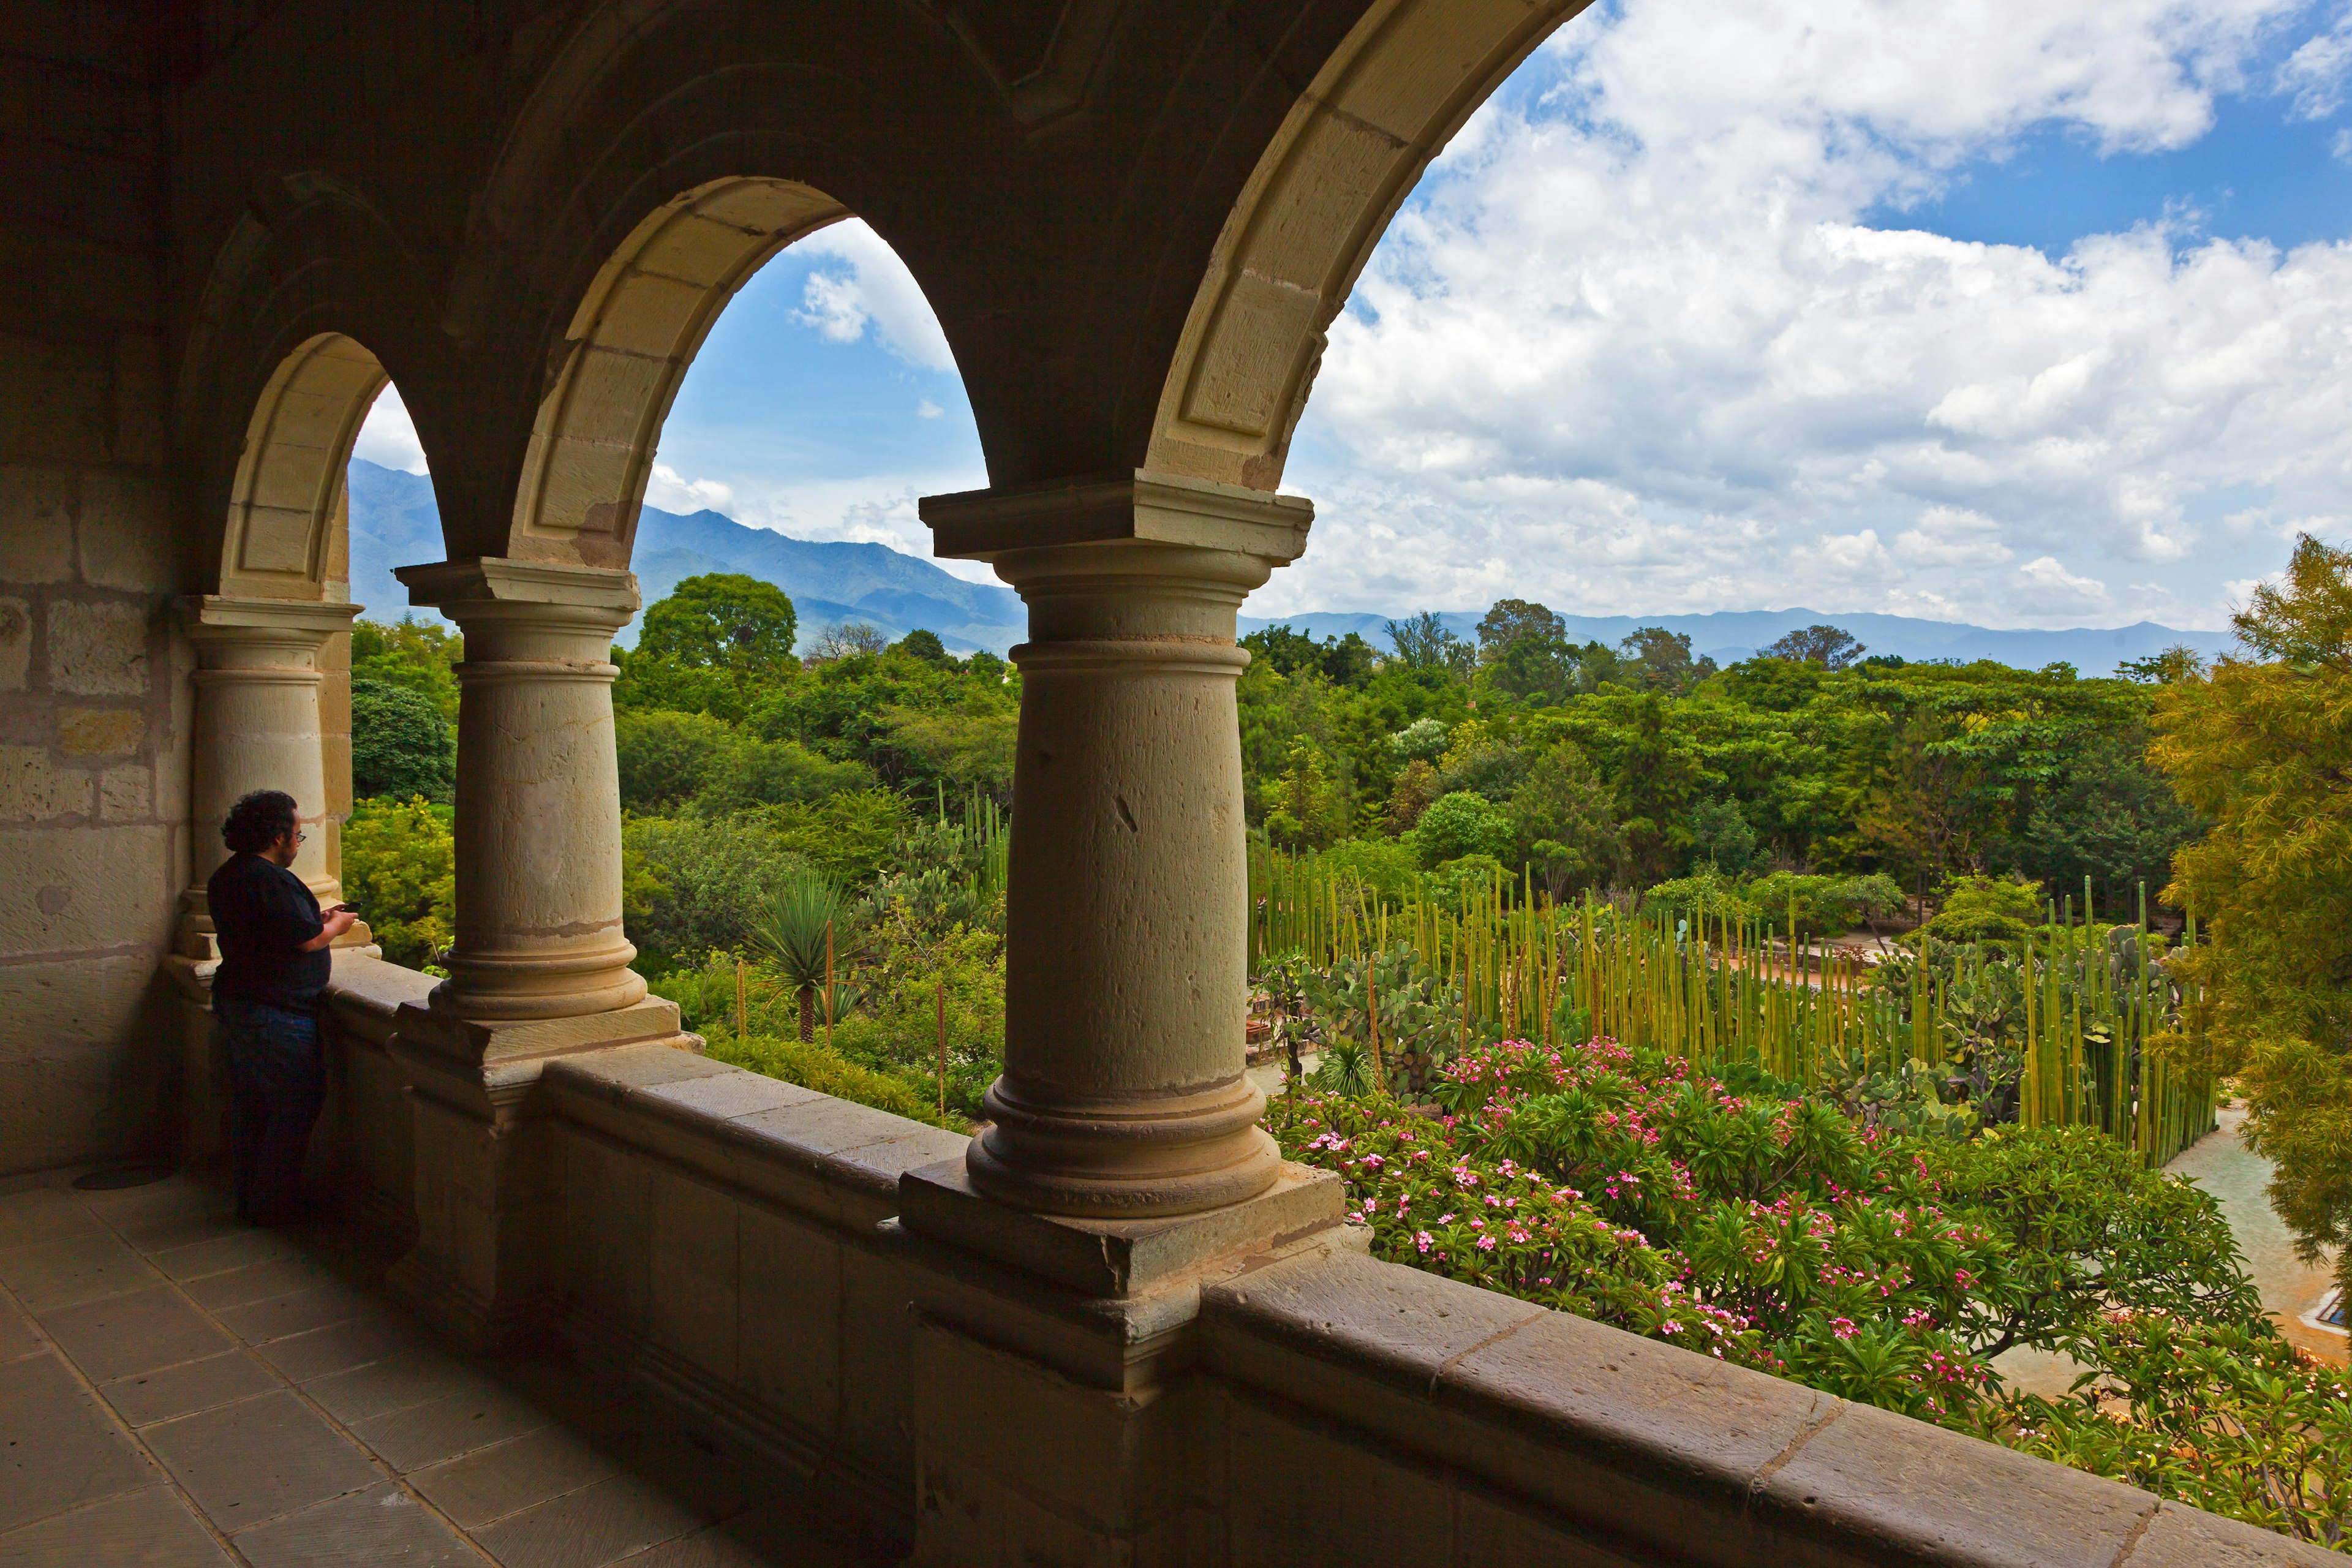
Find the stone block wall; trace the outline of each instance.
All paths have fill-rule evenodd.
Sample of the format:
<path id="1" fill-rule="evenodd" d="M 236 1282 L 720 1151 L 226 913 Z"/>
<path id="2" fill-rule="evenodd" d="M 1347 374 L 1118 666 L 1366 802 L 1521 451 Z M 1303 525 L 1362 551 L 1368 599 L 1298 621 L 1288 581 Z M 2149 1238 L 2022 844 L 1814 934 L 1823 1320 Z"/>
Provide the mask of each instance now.
<path id="1" fill-rule="evenodd" d="M 188 658 L 172 629 L 168 601 L 189 589 L 167 462 L 158 193 L 159 100 L 147 21 L 133 6 L 10 6 L 0 31 L 0 1173 L 112 1158 L 160 1147 L 168 1137 L 173 1027 L 157 972 L 187 868 Z"/>

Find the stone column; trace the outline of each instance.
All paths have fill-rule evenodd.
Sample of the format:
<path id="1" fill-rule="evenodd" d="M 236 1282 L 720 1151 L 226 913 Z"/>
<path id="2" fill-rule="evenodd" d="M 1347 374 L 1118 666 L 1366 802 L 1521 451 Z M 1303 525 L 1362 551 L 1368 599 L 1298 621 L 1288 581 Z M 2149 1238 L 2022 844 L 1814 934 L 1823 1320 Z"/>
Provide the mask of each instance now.
<path id="1" fill-rule="evenodd" d="M 305 837 L 292 867 L 325 906 L 341 900 L 330 854 L 338 824 L 331 818 L 321 735 L 320 653 L 330 637 L 348 629 L 358 605 L 206 595 L 180 601 L 181 618 L 198 658 L 194 682 L 191 885 L 184 896 L 179 951 L 192 960 L 215 958 L 205 883 L 227 855 L 219 830 L 231 804 L 249 790 L 281 789 L 296 798 Z M 355 928 L 339 945 L 363 945 L 369 939 L 363 928 Z"/>
<path id="2" fill-rule="evenodd" d="M 646 983 L 628 968 L 635 951 L 623 934 L 621 816 L 611 691 L 618 669 L 609 661 L 612 638 L 639 606 L 635 581 L 628 572 L 489 559 L 404 568 L 397 573 L 417 604 L 440 609 L 464 632 L 456 803 L 456 930 L 436 1008 L 474 1020 L 557 1018 L 623 1008 L 646 995 Z"/>
<path id="3" fill-rule="evenodd" d="M 190 885 L 183 891 L 173 951 L 163 965 L 178 994 L 183 1160 L 198 1166 L 211 1164 L 226 1149 L 228 1106 L 226 1066 L 210 1014 L 211 980 L 219 958 L 205 889 L 210 876 L 227 857 L 220 827 L 233 802 L 253 789 L 280 789 L 295 796 L 305 837 L 293 866 L 324 907 L 342 899 L 332 852 L 340 823 L 331 816 L 321 732 L 320 655 L 331 637 L 348 629 L 357 605 L 205 595 L 179 601 L 179 618 L 194 652 L 191 762 Z M 362 922 L 338 938 L 337 947 L 365 948 L 373 938 Z"/>
<path id="4" fill-rule="evenodd" d="M 971 1147 L 968 1178 L 979 1193 L 1018 1210 L 1113 1219 L 1182 1215 L 1244 1201 L 1275 1184 L 1279 1157 L 1257 1122 L 1265 1104 L 1244 1076 L 1246 858 L 1234 684 L 1248 658 L 1234 646 L 1236 610 L 1247 594 L 1302 551 L 1313 510 L 1307 501 L 1231 487 L 1139 474 L 1106 482 L 928 499 L 922 505 L 940 554 L 989 560 L 1029 605 L 1031 640 L 1012 652 L 1024 675 L 1008 895 L 1006 1065 L 986 1099 L 992 1127 Z"/>
<path id="5" fill-rule="evenodd" d="M 694 1049 L 675 1005 L 648 996 L 623 929 L 621 816 L 611 695 L 610 642 L 640 603 L 635 577 L 626 572 L 487 557 L 399 569 L 416 604 L 440 609 L 464 631 L 456 805 L 456 930 L 444 980 L 425 1003 L 402 1005 L 388 1049 L 415 1093 L 417 1244 L 390 1277 L 418 1310 L 462 1341 L 485 1347 L 511 1342 L 538 1332 L 562 1211 L 530 1090 L 548 1058 L 620 1044 L 660 1040 Z"/>

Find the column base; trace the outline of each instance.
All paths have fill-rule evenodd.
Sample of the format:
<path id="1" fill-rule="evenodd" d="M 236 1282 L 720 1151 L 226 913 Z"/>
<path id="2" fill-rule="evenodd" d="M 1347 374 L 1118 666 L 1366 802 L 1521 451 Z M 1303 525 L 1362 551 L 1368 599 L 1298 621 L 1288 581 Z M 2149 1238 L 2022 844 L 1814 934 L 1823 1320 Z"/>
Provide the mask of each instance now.
<path id="1" fill-rule="evenodd" d="M 1110 1219 L 1048 1215 L 1010 1206 L 976 1187 L 964 1161 L 951 1160 L 908 1173 L 899 1179 L 900 1222 L 910 1233 L 975 1253 L 1095 1298 L 1125 1298 L 1143 1295 L 1217 1262 L 1276 1248 L 1342 1224 L 1345 1185 L 1335 1173 L 1278 1162 L 1273 1184 L 1241 1202 L 1181 1215 Z"/>
<path id="2" fill-rule="evenodd" d="M 1282 1258 L 1365 1250 L 1370 1233 L 1343 1222 L 1344 1185 L 1333 1173 L 1283 1164 L 1271 1189 L 1223 1210 L 1143 1220 L 1075 1219 L 1013 1210 L 971 1187 L 961 1162 L 948 1161 L 901 1176 L 899 1220 L 883 1229 L 902 1260 L 916 1310 L 914 1385 L 918 1508 L 914 1566 L 1024 1562 L 1119 1563 L 1208 1561 L 1220 1502 L 1198 1493 L 1205 1447 L 1218 1441 L 1213 1387 L 1189 1373 L 1199 1357 L 1193 1332 L 1202 1289 Z"/>
<path id="3" fill-rule="evenodd" d="M 699 1052 L 700 1037 L 681 1031 L 676 1005 L 651 999 L 632 1007 L 569 1018 L 517 1023 L 479 1022 L 442 1016 L 426 1005 L 407 1002 L 400 1007 L 387 1050 L 407 1080 L 414 1102 L 415 1246 L 389 1273 L 388 1282 L 421 1317 L 469 1349 L 498 1351 L 533 1342 L 545 1332 L 562 1214 L 548 1140 L 530 1100 L 547 1060 L 620 1046 L 660 1042 Z"/>

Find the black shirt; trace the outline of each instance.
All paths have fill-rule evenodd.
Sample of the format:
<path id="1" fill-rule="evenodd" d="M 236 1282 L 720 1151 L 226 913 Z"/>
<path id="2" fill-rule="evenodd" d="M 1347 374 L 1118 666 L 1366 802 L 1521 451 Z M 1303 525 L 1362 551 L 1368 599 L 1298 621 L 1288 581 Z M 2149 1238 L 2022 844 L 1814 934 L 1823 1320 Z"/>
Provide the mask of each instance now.
<path id="1" fill-rule="evenodd" d="M 332 963 L 327 947 L 303 953 L 299 945 L 320 936 L 324 925 L 316 898 L 298 876 L 255 853 L 235 854 L 208 879 L 208 903 L 223 960 L 214 980 L 215 994 L 242 996 L 271 1005 L 298 1009 L 314 1007 L 329 979 Z"/>

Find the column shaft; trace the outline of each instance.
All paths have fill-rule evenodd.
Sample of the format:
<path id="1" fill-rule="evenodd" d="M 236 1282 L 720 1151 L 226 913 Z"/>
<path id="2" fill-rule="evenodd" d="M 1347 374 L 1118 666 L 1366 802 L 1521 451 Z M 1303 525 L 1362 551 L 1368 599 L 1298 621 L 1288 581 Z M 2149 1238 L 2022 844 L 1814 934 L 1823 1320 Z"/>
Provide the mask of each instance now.
<path id="1" fill-rule="evenodd" d="M 1006 1068 L 986 1099 L 992 1127 L 971 1147 L 970 1182 L 995 1200 L 1042 1213 L 1118 1218 L 1181 1214 L 1242 1202 L 1267 1189 L 1280 1170 L 1276 1148 L 1256 1124 L 1265 1102 L 1244 1075 L 1247 897 L 1244 816 L 1234 686 L 1248 657 L 1234 647 L 1235 613 L 1244 595 L 1302 548 L 1309 508 L 1236 488 L 1138 477 L 1090 486 L 926 500 L 942 552 L 987 558 L 1030 605 L 1031 640 L 1013 652 L 1024 674 L 1008 900 Z"/>
<path id="2" fill-rule="evenodd" d="M 624 1008 L 646 996 L 646 984 L 628 966 L 636 952 L 623 932 L 621 817 L 611 696 L 610 641 L 637 606 L 635 579 L 621 572 L 490 560 L 406 568 L 398 574 L 418 601 L 443 609 L 465 633 L 455 815 L 457 907 L 455 940 L 445 962 L 452 978 L 435 996 L 436 1011 L 476 1020 L 557 1018 Z"/>
<path id="3" fill-rule="evenodd" d="M 321 738 L 320 653 L 328 637 L 346 628 L 360 606 L 211 595 L 182 601 L 181 613 L 199 664 L 194 674 L 191 887 L 184 897 L 184 949 L 190 957 L 209 957 L 211 924 L 205 900 L 205 883 L 228 854 L 218 837 L 221 824 L 233 802 L 249 791 L 278 788 L 296 798 L 305 836 L 292 868 L 325 905 L 340 900 L 342 889 L 331 867 L 330 845 L 338 825 L 331 821 Z"/>

